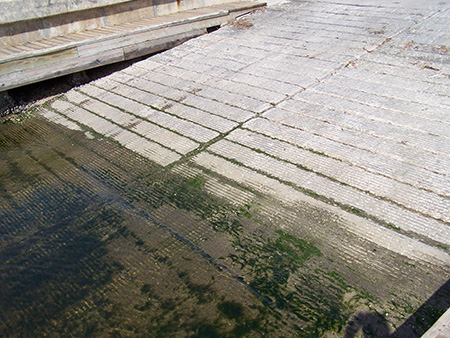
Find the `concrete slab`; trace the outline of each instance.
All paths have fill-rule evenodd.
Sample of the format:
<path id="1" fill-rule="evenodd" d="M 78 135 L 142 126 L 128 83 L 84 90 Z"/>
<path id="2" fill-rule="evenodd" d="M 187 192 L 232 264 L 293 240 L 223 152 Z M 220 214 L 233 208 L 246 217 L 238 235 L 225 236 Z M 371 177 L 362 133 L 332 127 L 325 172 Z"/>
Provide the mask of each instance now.
<path id="1" fill-rule="evenodd" d="M 107 328 L 125 322 L 131 325 L 120 328 L 125 336 L 132 329 L 143 336 L 172 329 L 180 336 L 260 335 L 298 337 L 421 337 L 450 306 L 450 158 L 449 147 L 450 31 L 448 2 L 329 1 L 288 1 L 244 17 L 216 31 L 139 62 L 126 69 L 74 89 L 36 108 L 38 117 L 3 132 L 1 167 L 13 180 L 2 180 L 0 209 L 8 223 L 5 233 L 28 234 L 28 227 L 19 221 L 23 204 L 40 211 L 31 201 L 42 192 L 17 183 L 34 167 L 46 190 L 55 186 L 81 190 L 95 207 L 86 211 L 86 226 L 108 223 L 101 238 L 112 238 L 107 251 L 122 269 L 93 294 L 106 295 L 119 320 L 102 317 L 107 308 L 88 295 L 65 312 L 65 316 L 76 314 L 75 326 L 95 318 Z M 19 309 L 11 309 L 6 317 L 11 328 L 22 315 L 32 323 L 34 319 Z M 57 320 L 42 329 L 48 335 L 64 328 Z M 41 193 L 46 203 L 63 195 Z M 39 143 L 49 136 L 53 142 L 40 148 Z M 97 213 L 110 207 L 119 212 Z M 444 314 L 439 335 L 447 324 Z M 119 223 L 118 230 L 107 230 Z M 60 141 L 67 136 L 71 144 Z M 15 161 L 17 153 L 25 159 Z"/>

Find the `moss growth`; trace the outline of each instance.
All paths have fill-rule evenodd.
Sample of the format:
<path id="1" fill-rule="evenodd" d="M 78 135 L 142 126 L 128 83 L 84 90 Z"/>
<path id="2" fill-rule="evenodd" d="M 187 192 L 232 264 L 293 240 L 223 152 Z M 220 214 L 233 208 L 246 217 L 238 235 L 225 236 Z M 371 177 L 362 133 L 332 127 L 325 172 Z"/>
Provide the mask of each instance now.
<path id="1" fill-rule="evenodd" d="M 242 214 L 242 210 L 236 210 L 232 207 L 221 202 L 213 198 L 206 192 L 203 189 L 206 179 L 200 175 L 188 178 L 184 178 L 177 176 L 167 175 L 163 180 L 155 182 L 151 187 L 159 197 L 158 200 L 161 206 L 165 201 L 172 204 L 178 208 L 186 211 L 191 212 L 209 223 L 213 229 L 218 232 L 223 232 L 231 234 L 238 234 L 242 229 L 242 225 L 240 221 Z M 245 206 L 244 211 L 249 212 Z"/>
<path id="2" fill-rule="evenodd" d="M 224 301 L 218 305 L 218 309 L 227 317 L 230 319 L 236 319 L 242 317 L 244 313 L 244 309 L 243 305 L 237 302 L 233 301 Z"/>
<path id="3" fill-rule="evenodd" d="M 436 248 L 437 247 L 446 251 L 449 251 L 449 248 L 447 246 L 440 244 L 436 244 Z"/>
<path id="4" fill-rule="evenodd" d="M 26 121 L 36 116 L 37 107 L 32 107 L 28 109 L 17 114 L 14 114 L 9 116 L 1 122 L 3 123 L 7 123 L 22 124 Z"/>
<path id="5" fill-rule="evenodd" d="M 385 225 L 387 226 L 387 227 L 398 232 L 402 232 L 402 229 L 399 227 L 393 225 L 389 223 Z"/>
<path id="6" fill-rule="evenodd" d="M 417 265 L 416 265 L 412 263 L 410 263 L 406 261 L 402 262 L 407 266 L 412 268 L 417 269 Z"/>
<path id="7" fill-rule="evenodd" d="M 311 259 L 322 259 L 323 254 L 315 245 L 307 241 L 280 230 L 276 230 L 274 237 L 270 237 L 265 240 L 253 241 L 246 239 L 237 239 L 234 244 L 238 253 L 227 256 L 236 264 L 240 264 L 241 269 L 248 271 L 251 277 L 250 287 L 260 294 L 267 304 L 273 304 L 275 308 L 291 314 L 295 319 L 299 336 L 306 337 L 319 337 L 329 330 L 340 332 L 344 326 L 349 316 L 342 302 L 343 295 L 348 291 L 349 287 L 344 278 L 336 272 L 323 269 L 317 269 L 313 272 L 307 267 Z"/>
<path id="8" fill-rule="evenodd" d="M 248 219 L 251 219 L 252 217 L 252 213 L 251 215 L 250 210 L 252 206 L 250 204 L 246 204 L 238 210 L 236 214 L 240 217 L 244 217 Z"/>
<path id="9" fill-rule="evenodd" d="M 124 272 L 124 290 L 135 287 L 125 299 L 131 302 L 118 309 L 104 308 L 101 313 L 110 328 L 116 327 L 118 336 L 129 336 L 169 337 L 178 335 L 197 337 L 205 336 L 242 337 L 270 333 L 277 336 L 319 337 L 329 330 L 340 332 L 348 316 L 346 306 L 341 300 L 349 288 L 344 277 L 329 268 L 331 260 L 324 255 L 315 244 L 281 230 L 274 231 L 272 222 L 263 222 L 253 202 L 236 207 L 212 196 L 205 189 L 206 179 L 202 174 L 186 178 L 155 166 L 136 177 L 130 177 L 124 174 L 128 171 L 95 166 L 90 167 L 79 159 L 65 156 L 67 162 L 98 180 L 111 189 L 107 194 L 106 204 L 113 202 L 114 208 L 90 219 L 89 226 L 98 230 L 98 225 L 105 221 L 115 229 L 108 232 L 101 244 L 118 239 L 119 246 L 128 243 L 121 253 L 125 256 L 134 254 L 147 255 L 148 261 L 140 260 L 143 264 L 155 264 L 158 268 L 158 274 L 166 283 L 155 283 L 155 276 L 148 278 L 148 267 L 133 277 Z M 176 208 L 182 210 L 181 215 L 187 215 L 221 233 L 219 239 L 232 240 L 229 257 L 235 265 L 232 270 L 234 279 L 241 295 L 251 295 L 240 303 L 227 297 L 229 289 L 218 290 L 225 284 L 223 276 L 230 263 L 216 264 L 215 257 L 207 251 L 210 247 L 195 243 L 186 250 L 194 250 L 193 256 L 182 257 L 184 246 L 190 239 L 183 242 L 184 231 L 170 231 L 172 219 L 165 224 L 157 215 L 162 209 L 162 214 Z M 203 280 L 189 274 L 192 267 L 206 257 L 217 271 Z M 156 232 L 147 231 L 147 226 L 156 228 L 178 244 L 173 254 L 155 248 L 160 248 L 161 242 L 156 241 Z M 143 222 L 145 230 L 122 222 L 121 217 L 126 217 L 127 212 L 133 213 L 134 217 L 149 215 Z M 82 325 L 82 332 L 98 333 L 107 331 L 88 322 Z M 125 314 L 127 309 L 141 319 L 135 320 Z M 133 327 L 133 323 L 141 324 L 145 320 L 145 329 Z M 225 242 L 222 250 L 228 250 L 231 243 Z M 162 284 L 168 285 L 174 293 L 167 292 Z M 89 313 L 95 318 L 94 312 L 102 306 L 98 306 Z M 204 256 L 194 254 L 205 249 Z M 112 191 L 117 194 L 113 198 L 108 194 Z M 169 208 L 160 208 L 169 203 Z M 195 269 L 195 274 L 204 272 Z M 164 225 L 158 228 L 158 221 Z M 72 327 L 78 325 L 74 320 Z M 79 318 L 87 318 L 80 314 Z"/>
<path id="10" fill-rule="evenodd" d="M 149 294 L 151 291 L 151 286 L 148 284 L 144 284 L 141 288 L 141 290 L 140 288 L 141 293 L 145 294 Z"/>

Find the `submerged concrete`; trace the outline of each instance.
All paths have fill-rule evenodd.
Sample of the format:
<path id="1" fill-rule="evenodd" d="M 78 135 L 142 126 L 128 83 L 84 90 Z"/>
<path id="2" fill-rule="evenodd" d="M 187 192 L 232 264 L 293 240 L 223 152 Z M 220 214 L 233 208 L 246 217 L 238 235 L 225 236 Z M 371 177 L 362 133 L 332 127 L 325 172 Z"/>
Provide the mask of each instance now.
<path id="1" fill-rule="evenodd" d="M 449 2 L 419 6 L 410 2 L 299 1 L 282 3 L 244 18 L 230 25 L 35 106 L 35 112 L 21 124 L 2 124 L 2 166 L 7 174 L 2 182 L 2 214 L 6 222 L 3 252 L 27 252 L 19 238 L 40 254 L 33 266 L 45 266 L 48 253 L 59 252 L 64 262 L 72 260 L 62 248 L 73 244 L 69 233 L 79 240 L 93 239 L 88 254 L 76 252 L 87 265 L 76 265 L 66 282 L 47 286 L 47 301 L 34 294 L 44 286 L 35 283 L 32 267 L 11 255 L 4 266 L 31 277 L 20 285 L 12 272 L 2 274 L 6 300 L 21 291 L 34 295 L 25 308 L 2 303 L 3 329 L 14 337 L 14 326 L 23 334 L 63 332 L 68 325 L 75 333 L 92 332 L 97 336 L 107 335 L 246 336 L 354 337 L 361 334 L 372 337 L 420 337 L 449 306 L 450 238 L 450 79 Z M 30 316 L 46 305 L 52 322 Z M 81 292 L 71 295 L 58 302 L 58 296 L 72 289 Z M 31 218 L 34 222 L 18 227 L 19 222 Z M 48 215 L 49 204 L 58 211 Z"/>

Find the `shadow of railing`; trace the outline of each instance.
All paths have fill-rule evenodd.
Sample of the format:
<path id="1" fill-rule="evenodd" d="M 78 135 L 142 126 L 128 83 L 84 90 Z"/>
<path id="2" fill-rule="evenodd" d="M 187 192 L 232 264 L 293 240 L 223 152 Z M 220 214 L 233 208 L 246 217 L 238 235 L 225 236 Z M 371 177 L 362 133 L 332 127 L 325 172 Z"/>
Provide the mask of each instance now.
<path id="1" fill-rule="evenodd" d="M 345 329 L 344 338 L 353 338 L 361 330 L 364 338 L 420 338 L 450 307 L 450 279 L 442 286 L 425 302 L 399 327 L 391 334 L 388 323 L 385 317 L 381 314 L 369 312 L 359 312 L 354 316 Z"/>

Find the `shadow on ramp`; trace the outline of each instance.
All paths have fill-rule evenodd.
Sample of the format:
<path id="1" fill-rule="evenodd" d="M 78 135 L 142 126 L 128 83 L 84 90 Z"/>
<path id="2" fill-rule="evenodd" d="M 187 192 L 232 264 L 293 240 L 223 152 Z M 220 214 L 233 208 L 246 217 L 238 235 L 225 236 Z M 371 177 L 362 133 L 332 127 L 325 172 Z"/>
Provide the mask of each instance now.
<path id="1" fill-rule="evenodd" d="M 364 338 L 420 338 L 446 311 L 450 306 L 450 279 L 437 291 L 408 318 L 398 329 L 391 333 L 386 318 L 382 315 L 378 313 L 368 312 L 358 312 L 349 322 L 345 330 L 344 338 L 353 338 L 361 329 Z"/>

